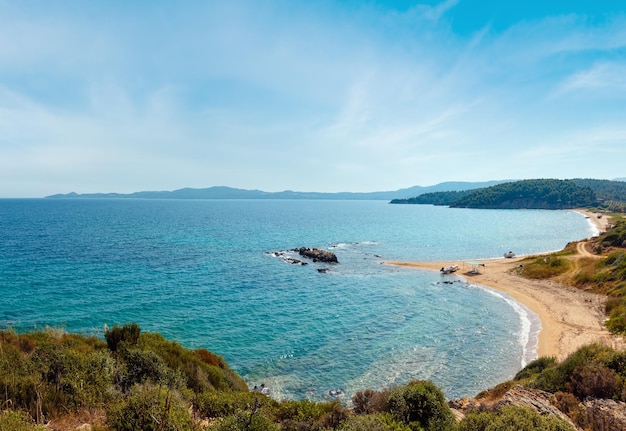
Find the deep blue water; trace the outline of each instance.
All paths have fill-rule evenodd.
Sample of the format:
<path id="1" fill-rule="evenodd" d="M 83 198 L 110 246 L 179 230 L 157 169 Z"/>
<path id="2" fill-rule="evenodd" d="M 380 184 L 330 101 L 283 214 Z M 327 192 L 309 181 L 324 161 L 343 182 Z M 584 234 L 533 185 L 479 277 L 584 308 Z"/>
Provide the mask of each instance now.
<path id="1" fill-rule="evenodd" d="M 326 399 L 330 389 L 341 389 L 347 398 L 365 388 L 379 389 L 414 379 L 432 379 L 450 398 L 470 395 L 511 377 L 534 353 L 531 323 L 535 317 L 505 296 L 455 278 L 453 284 L 443 284 L 440 274 L 384 265 L 389 260 L 455 260 L 499 257 L 508 250 L 523 254 L 560 249 L 568 242 L 593 235 L 593 229 L 580 214 L 564 211 L 454 209 L 419 205 L 392 205 L 379 201 L 189 200 L 0 200 L 0 327 L 12 327 L 19 331 L 52 326 L 101 337 L 104 325 L 136 321 L 144 330 L 158 331 L 190 348 L 203 347 L 222 355 L 251 386 L 266 383 L 276 399 Z M 322 265 L 291 265 L 271 253 L 302 246 L 324 248 L 336 253 L 340 262 L 324 275 L 315 270 Z"/>

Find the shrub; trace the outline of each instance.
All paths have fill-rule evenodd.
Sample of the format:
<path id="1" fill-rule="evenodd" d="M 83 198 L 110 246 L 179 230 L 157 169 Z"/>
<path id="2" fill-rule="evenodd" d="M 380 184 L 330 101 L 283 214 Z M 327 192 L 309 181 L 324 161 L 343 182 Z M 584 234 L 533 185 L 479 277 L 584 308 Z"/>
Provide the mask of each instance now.
<path id="1" fill-rule="evenodd" d="M 582 427 L 587 423 L 586 416 L 586 410 L 579 401 L 573 394 L 566 392 L 555 392 L 554 404 L 558 409 L 569 417 L 578 425 Z"/>
<path id="2" fill-rule="evenodd" d="M 320 402 L 313 402 L 306 399 L 301 401 L 284 401 L 279 404 L 277 410 L 277 416 L 278 420 L 282 425 L 281 429 L 288 431 L 302 431 L 319 430 L 325 427 L 322 425 L 327 422 L 336 411 L 339 406 L 338 402 L 332 402 L 328 403 Z"/>
<path id="3" fill-rule="evenodd" d="M 540 279 L 550 278 L 565 273 L 570 268 L 571 263 L 567 260 L 554 254 L 547 256 L 543 256 L 537 257 L 523 265 L 520 270 L 521 274 L 527 278 Z"/>
<path id="4" fill-rule="evenodd" d="M 378 392 L 367 388 L 366 390 L 357 392 L 352 398 L 354 412 L 357 414 L 369 414 L 389 411 L 388 410 L 388 404 L 387 400 L 389 395 L 389 391 Z"/>
<path id="5" fill-rule="evenodd" d="M 41 426 L 35 426 L 31 417 L 26 412 L 7 410 L 0 411 L 0 431 L 45 431 L 47 427 Z"/>
<path id="6" fill-rule="evenodd" d="M 484 391 L 482 391 L 474 398 L 479 399 L 499 399 L 515 385 L 515 381 L 508 381 L 499 384 L 494 387 Z"/>
<path id="7" fill-rule="evenodd" d="M 209 428 L 212 431 L 263 431 L 278 431 L 280 428 L 270 419 L 258 412 L 240 412 L 225 418 Z"/>
<path id="8" fill-rule="evenodd" d="M 403 387 L 398 388 L 392 391 L 388 398 L 389 410 L 395 420 L 400 421 L 408 425 L 411 429 L 418 430 L 422 428 L 429 429 L 436 429 L 441 431 L 454 429 L 454 418 L 452 413 L 445 400 L 443 393 L 431 381 L 413 381 Z"/>
<path id="9" fill-rule="evenodd" d="M 222 357 L 211 352 L 205 349 L 198 349 L 194 351 L 195 355 L 203 362 L 210 365 L 223 368 L 226 366 L 226 363 Z"/>
<path id="10" fill-rule="evenodd" d="M 340 431 L 411 431 L 411 429 L 408 425 L 394 421 L 392 417 L 389 413 L 375 413 L 377 414 L 357 415 L 353 415 L 344 420 L 337 429 Z"/>
<path id="11" fill-rule="evenodd" d="M 570 381 L 574 371 L 579 366 L 603 359 L 608 359 L 614 351 L 609 347 L 594 343 L 580 348 L 575 352 L 571 354 L 558 366 L 549 368 L 545 370 L 529 385 L 538 389 L 553 393 L 567 390 L 566 386 Z"/>
<path id="12" fill-rule="evenodd" d="M 136 385 L 132 390 L 131 395 L 109 409 L 106 414 L 106 421 L 112 431 L 191 431 L 194 427 L 188 411 L 189 404 L 183 400 L 179 393 L 163 386 L 145 385 Z"/>
<path id="13" fill-rule="evenodd" d="M 137 348 L 127 348 L 124 346 L 119 352 L 126 365 L 126 370 L 125 375 L 120 376 L 119 380 L 122 384 L 122 390 L 126 391 L 136 384 L 147 382 L 166 386 L 172 389 L 181 389 L 184 385 L 184 379 L 180 373 L 168 367 L 165 363 L 159 356 L 152 352 L 147 350 L 141 350 Z"/>
<path id="14" fill-rule="evenodd" d="M 19 349 L 17 344 L 18 338 L 14 337 L 9 340 L 3 337 L 4 334 L 0 333 L 0 367 L 0 386 L 1 396 L 0 403 L 3 407 L 10 406 L 14 408 L 28 411 L 34 417 L 39 418 L 38 402 L 37 387 L 38 381 L 37 371 L 30 358 L 24 355 Z"/>
<path id="15" fill-rule="evenodd" d="M 136 345 L 141 331 L 140 327 L 135 323 L 128 324 L 124 324 L 121 328 L 117 323 L 113 328 L 105 330 L 105 338 L 109 349 L 113 352 L 117 351 L 119 343 L 124 342 L 130 345 Z"/>
<path id="16" fill-rule="evenodd" d="M 247 411 L 256 406 L 270 412 L 276 407 L 277 402 L 262 394 L 254 392 L 226 391 L 216 392 L 218 391 L 207 391 L 200 394 L 196 397 L 195 404 L 197 410 L 203 417 L 214 418 L 229 416 L 241 411 Z"/>
<path id="17" fill-rule="evenodd" d="M 36 346 L 36 342 L 30 337 L 26 334 L 21 334 L 17 335 L 13 330 L 0 330 L 0 344 L 10 345 L 17 348 L 18 350 L 27 355 L 33 352 Z"/>
<path id="18" fill-rule="evenodd" d="M 567 385 L 568 390 L 574 394 L 578 399 L 584 399 L 588 397 L 597 398 L 619 399 L 621 395 L 622 385 L 619 377 L 615 371 L 601 365 L 591 364 L 587 365 L 581 365 L 575 368 L 572 374 L 570 381 Z"/>
<path id="19" fill-rule="evenodd" d="M 142 333 L 137 344 L 140 349 L 155 353 L 170 368 L 178 371 L 184 375 L 187 385 L 196 393 L 211 389 L 225 390 L 230 389 L 244 391 L 248 390 L 247 385 L 236 373 L 231 370 L 224 359 L 219 356 L 205 350 L 193 351 L 184 348 L 178 343 L 166 340 L 160 333 Z"/>
<path id="20" fill-rule="evenodd" d="M 626 351 L 615 351 L 604 361 L 604 365 L 611 369 L 621 376 L 622 379 L 626 378 Z"/>
<path id="21" fill-rule="evenodd" d="M 557 359 L 554 357 L 541 357 L 532 361 L 528 364 L 520 371 L 515 375 L 514 380 L 516 381 L 523 380 L 527 378 L 533 377 L 542 372 L 546 369 L 557 365 Z"/>
<path id="22" fill-rule="evenodd" d="M 321 425 L 326 429 L 336 429 L 339 425 L 342 422 L 346 419 L 347 415 L 346 411 L 342 405 L 338 401 L 334 401 L 336 402 L 329 403 L 330 410 L 321 418 Z"/>
<path id="23" fill-rule="evenodd" d="M 494 413 L 470 413 L 459 425 L 459 431 L 509 431 L 513 430 L 534 431 L 574 431 L 572 427 L 565 421 L 554 417 L 546 416 L 542 416 L 533 410 L 525 408 L 513 406 L 506 406 Z"/>
<path id="24" fill-rule="evenodd" d="M 494 421 L 495 414 L 491 412 L 472 412 L 467 414 L 465 418 L 459 423 L 459 431 L 485 431 L 490 424 Z"/>

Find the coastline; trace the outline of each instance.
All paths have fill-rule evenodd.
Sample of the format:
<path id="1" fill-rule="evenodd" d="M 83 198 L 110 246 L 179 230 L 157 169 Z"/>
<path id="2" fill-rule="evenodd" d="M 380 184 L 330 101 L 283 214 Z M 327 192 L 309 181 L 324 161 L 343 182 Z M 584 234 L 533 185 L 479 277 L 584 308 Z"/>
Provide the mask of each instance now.
<path id="1" fill-rule="evenodd" d="M 608 228 L 610 223 L 607 217 L 601 215 L 598 219 L 598 214 L 585 209 L 576 209 L 572 211 L 579 213 L 584 216 L 595 229 L 595 235 L 599 235 L 601 233 L 605 232 Z"/>
<path id="2" fill-rule="evenodd" d="M 480 260 L 484 265 L 478 274 L 470 274 L 471 265 L 460 261 L 434 262 L 410 262 L 388 261 L 384 263 L 423 270 L 439 271 L 443 266 L 460 265 L 457 274 L 465 278 L 468 282 L 478 284 L 506 294 L 538 316 L 541 324 L 538 336 L 537 356 L 555 356 L 560 362 L 583 345 L 596 342 L 606 344 L 617 349 L 623 349 L 625 344 L 623 339 L 610 333 L 603 324 L 605 319 L 604 306 L 605 296 L 582 291 L 550 280 L 535 280 L 523 278 L 511 271 L 518 266 L 522 257 Z M 605 232 L 608 222 L 605 217 L 598 219 L 596 215 L 586 210 L 575 210 L 588 218 L 599 232 Z"/>

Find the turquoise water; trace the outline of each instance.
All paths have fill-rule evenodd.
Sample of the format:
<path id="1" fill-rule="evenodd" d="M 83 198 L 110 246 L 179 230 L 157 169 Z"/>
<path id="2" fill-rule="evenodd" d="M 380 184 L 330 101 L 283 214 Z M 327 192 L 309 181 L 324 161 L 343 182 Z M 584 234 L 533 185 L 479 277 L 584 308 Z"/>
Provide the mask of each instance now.
<path id="1" fill-rule="evenodd" d="M 511 377 L 534 353 L 536 317 L 505 296 L 455 277 L 385 265 L 388 260 L 455 260 L 499 257 L 508 250 L 523 254 L 560 249 L 568 242 L 593 235 L 593 229 L 581 215 L 565 211 L 455 209 L 417 205 L 389 205 L 382 201 L 119 200 L 0 200 L 0 327 L 12 327 L 20 331 L 52 326 L 101 337 L 104 325 L 136 321 L 144 330 L 158 331 L 190 348 L 203 347 L 222 355 L 251 386 L 266 383 L 275 399 L 329 399 L 329 390 L 342 390 L 347 401 L 356 390 L 383 388 L 416 379 L 432 379 L 451 398 L 470 395 Z M 291 265 L 272 253 L 302 246 L 324 248 L 336 253 L 340 263 L 323 275 L 315 270 L 323 265 Z"/>

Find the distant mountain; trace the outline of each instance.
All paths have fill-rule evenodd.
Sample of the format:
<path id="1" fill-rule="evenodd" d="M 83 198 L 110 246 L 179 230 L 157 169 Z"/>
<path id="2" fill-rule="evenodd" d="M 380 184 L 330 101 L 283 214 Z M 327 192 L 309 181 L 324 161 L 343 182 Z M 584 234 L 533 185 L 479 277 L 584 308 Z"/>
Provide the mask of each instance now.
<path id="1" fill-rule="evenodd" d="M 110 193 L 76 194 L 78 193 L 58 194 L 46 197 L 54 199 L 71 199 L 75 198 L 88 199 L 98 198 L 113 199 L 125 199 L 129 198 L 138 199 L 301 199 L 324 200 L 387 200 L 409 198 L 425 193 L 443 191 L 456 191 L 469 190 L 487 187 L 509 181 L 508 179 L 498 181 L 476 182 L 446 182 L 424 187 L 416 186 L 395 191 L 367 192 L 360 193 L 350 192 L 327 193 L 317 192 L 300 192 L 288 190 L 279 192 L 266 192 L 259 190 L 250 190 L 219 186 L 199 189 L 191 188 L 185 188 L 172 191 L 142 191 L 128 194 Z"/>

